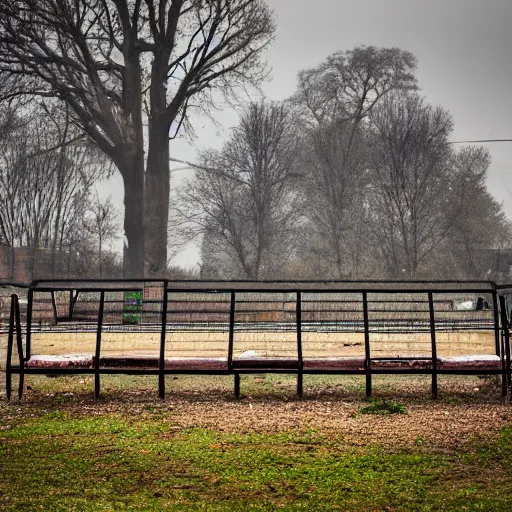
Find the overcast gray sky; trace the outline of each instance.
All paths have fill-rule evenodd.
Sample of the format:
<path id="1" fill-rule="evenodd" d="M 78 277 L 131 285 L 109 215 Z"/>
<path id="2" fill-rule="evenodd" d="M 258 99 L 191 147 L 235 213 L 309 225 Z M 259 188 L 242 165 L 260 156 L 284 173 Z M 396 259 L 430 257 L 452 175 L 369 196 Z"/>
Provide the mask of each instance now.
<path id="1" fill-rule="evenodd" d="M 452 140 L 465 140 L 499 138 L 512 138 L 512 37 L 511 33 L 512 11 L 512 0 L 367 0 L 363 2 L 339 0 L 266 0 L 277 16 L 277 30 L 275 42 L 266 55 L 272 70 L 272 80 L 263 87 L 265 94 L 272 100 L 286 99 L 294 92 L 297 74 L 300 70 L 317 65 L 331 53 L 350 49 L 358 45 L 395 46 L 413 53 L 418 59 L 417 75 L 422 94 L 433 104 L 442 106 L 451 112 L 456 122 Z M 488 179 L 489 190 L 503 203 L 508 216 L 512 218 L 512 143 L 484 144 L 490 149 L 493 160 Z M 191 142 L 180 140 L 171 143 L 171 154 L 178 158 L 193 160 L 198 149 L 211 146 L 219 147 L 237 120 L 235 112 L 223 111 L 217 118 L 222 124 L 221 131 L 203 119 L 199 121 L 195 140 Z M 188 267 L 194 266 L 199 260 L 198 247 L 191 246 L 177 258 L 176 263 Z M 122 194 L 121 187 L 114 185 L 112 189 L 118 198 Z M 172 180 L 174 186 L 181 180 L 179 176 Z"/>

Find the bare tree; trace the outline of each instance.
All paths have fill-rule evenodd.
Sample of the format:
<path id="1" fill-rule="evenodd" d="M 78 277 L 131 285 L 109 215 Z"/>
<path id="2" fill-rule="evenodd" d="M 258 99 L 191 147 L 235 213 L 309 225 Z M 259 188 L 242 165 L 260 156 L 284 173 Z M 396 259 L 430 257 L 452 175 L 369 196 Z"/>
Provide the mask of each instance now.
<path id="1" fill-rule="evenodd" d="M 199 227 L 209 240 L 234 263 L 239 275 L 254 279 L 272 275 L 289 257 L 293 249 L 291 234 L 297 213 L 295 209 L 295 159 L 296 155 L 295 140 L 286 109 L 282 104 L 251 104 L 241 118 L 240 123 L 221 151 L 210 151 L 203 154 L 201 162 L 196 168 L 196 176 L 188 185 L 183 195 L 183 203 L 189 206 L 186 216 Z"/>
<path id="2" fill-rule="evenodd" d="M 501 247 L 508 244 L 510 240 L 510 223 L 503 212 L 502 205 L 496 201 L 488 191 L 486 185 L 487 172 L 491 162 L 490 154 L 486 149 L 472 146 L 467 146 L 459 151 L 454 157 L 453 161 L 454 187 L 456 202 L 459 206 L 458 212 L 447 240 L 449 253 L 455 261 L 451 266 L 461 278 L 484 278 L 488 268 L 482 266 L 482 255 L 492 249 Z"/>
<path id="3" fill-rule="evenodd" d="M 171 127 L 175 122 L 174 134 L 186 121 L 189 108 L 206 108 L 212 97 L 212 90 L 218 88 L 229 94 L 238 84 L 259 81 L 264 71 L 260 58 L 262 50 L 268 45 L 274 31 L 273 14 L 261 0 L 0 0 L 0 71 L 12 77 L 23 78 L 23 88 L 10 94 L 54 96 L 64 100 L 73 110 L 77 122 L 115 164 L 123 177 L 125 189 L 125 251 L 124 276 L 142 276 L 144 269 L 145 231 L 147 235 L 147 266 L 150 273 L 161 272 L 167 262 L 166 251 L 169 202 L 169 135 Z M 147 158 L 145 158 L 145 115 L 147 119 Z"/>
<path id="4" fill-rule="evenodd" d="M 11 124 L 11 128 L 0 141 L 0 198 L 2 205 L 0 212 L 0 230 L 3 240 L 10 246 L 26 246 L 32 249 L 31 271 L 35 269 L 38 249 L 43 247 L 51 250 L 51 269 L 46 269 L 51 273 L 55 271 L 56 254 L 64 249 L 69 231 L 83 218 L 86 202 L 90 187 L 102 172 L 102 165 L 94 158 L 95 150 L 80 143 L 70 141 L 66 118 L 62 123 L 48 112 L 32 111 L 29 116 L 18 116 Z"/>
<path id="5" fill-rule="evenodd" d="M 372 144 L 372 181 L 370 198 L 376 246 L 387 263 L 389 274 L 394 277 L 401 275 L 403 270 L 410 279 L 416 277 L 421 264 L 447 235 L 458 214 L 459 206 L 454 191 L 450 149 L 447 140 L 453 125 L 451 117 L 445 109 L 431 107 L 418 94 L 390 94 L 371 114 L 375 135 Z"/>
<path id="6" fill-rule="evenodd" d="M 349 245 L 348 241 L 356 227 L 356 222 L 360 216 L 364 214 L 364 188 L 367 181 L 367 150 L 364 131 L 361 129 L 355 134 L 351 125 L 340 122 L 318 128 L 309 132 L 302 145 L 303 192 L 302 197 L 303 209 L 315 233 L 312 251 L 328 263 L 328 273 L 338 278 L 346 277 L 352 273 L 347 262 Z M 351 149 L 347 154 L 347 147 L 351 143 Z"/>
<path id="7" fill-rule="evenodd" d="M 411 53 L 394 48 L 357 47 L 352 50 L 333 54 L 317 67 L 300 73 L 298 91 L 294 99 L 303 123 L 302 159 L 305 181 L 305 210 L 314 230 L 318 233 L 313 250 L 329 263 L 327 273 L 339 278 L 359 274 L 361 270 L 361 240 L 364 235 L 360 220 L 365 211 L 364 189 L 367 178 L 367 166 L 366 119 L 379 102 L 392 91 L 416 89 L 416 80 L 413 74 L 417 61 Z"/>
<path id="8" fill-rule="evenodd" d="M 350 120 L 355 134 L 361 121 L 366 118 L 378 102 L 389 92 L 397 90 L 413 90 L 417 88 L 414 72 L 416 68 L 416 59 L 412 53 L 395 48 L 381 48 L 361 46 L 345 52 L 337 52 L 331 55 L 317 67 L 299 73 L 298 90 L 294 99 L 301 108 L 303 118 L 309 126 L 315 126 Z M 350 143 L 346 148 L 350 152 Z"/>
<path id="9" fill-rule="evenodd" d="M 103 277 L 103 255 L 104 243 L 115 240 L 118 236 L 117 218 L 118 214 L 110 196 L 103 201 L 101 200 L 97 191 L 96 194 L 92 200 L 89 207 L 91 218 L 89 222 L 89 229 L 93 237 L 97 240 L 98 248 L 98 264 L 99 278 Z"/>

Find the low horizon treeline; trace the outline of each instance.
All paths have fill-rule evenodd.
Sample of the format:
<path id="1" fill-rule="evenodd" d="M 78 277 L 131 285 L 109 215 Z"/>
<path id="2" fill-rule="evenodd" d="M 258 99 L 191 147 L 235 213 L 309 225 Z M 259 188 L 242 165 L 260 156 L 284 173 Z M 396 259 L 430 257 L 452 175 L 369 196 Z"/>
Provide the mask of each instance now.
<path id="1" fill-rule="evenodd" d="M 297 93 L 286 102 L 252 102 L 240 115 L 240 122 L 221 149 L 203 151 L 194 167 L 195 175 L 183 189 L 176 211 L 186 222 L 189 233 L 201 234 L 202 278 L 295 279 L 353 279 L 374 278 L 403 279 L 426 278 L 471 279 L 507 274 L 510 269 L 494 266 L 492 250 L 511 246 L 511 225 L 500 205 L 485 187 L 491 156 L 485 148 L 469 145 L 458 148 L 448 142 L 455 124 L 448 110 L 431 105 L 420 93 L 413 72 L 416 60 L 410 53 L 395 49 L 361 48 L 333 55 L 316 68 L 300 73 Z"/>
<path id="2" fill-rule="evenodd" d="M 169 224 L 170 253 L 176 254 L 191 240 L 200 241 L 202 263 L 199 271 L 179 268 L 168 261 L 163 277 L 217 279 L 504 279 L 511 275 L 512 259 L 504 249 L 512 246 L 511 224 L 501 206 L 485 187 L 491 159 L 487 149 L 469 145 L 461 147 L 449 144 L 455 123 L 447 109 L 431 105 L 418 91 L 415 56 L 396 48 L 357 47 L 351 51 L 334 53 L 318 66 L 300 73 L 296 93 L 284 102 L 252 101 L 240 114 L 240 120 L 220 150 L 205 150 L 198 155 L 191 178 L 179 188 Z M 110 198 L 101 198 L 97 190 L 113 171 L 112 164 L 79 127 L 69 109 L 59 103 L 42 101 L 15 108 L 5 102 L 0 105 L 0 243 L 8 248 L 27 248 L 21 262 L 12 251 L 1 251 L 2 279 L 10 279 L 18 264 L 28 278 L 65 277 L 120 277 L 123 273 L 122 256 L 114 247 L 124 237 L 119 213 Z"/>

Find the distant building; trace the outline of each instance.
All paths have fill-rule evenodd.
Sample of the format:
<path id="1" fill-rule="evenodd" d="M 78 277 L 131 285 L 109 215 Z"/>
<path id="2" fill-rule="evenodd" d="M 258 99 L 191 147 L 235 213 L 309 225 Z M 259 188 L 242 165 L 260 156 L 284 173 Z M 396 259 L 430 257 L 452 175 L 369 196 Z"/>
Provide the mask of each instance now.
<path id="1" fill-rule="evenodd" d="M 43 277 L 44 276 L 51 276 L 52 272 L 52 267 L 59 268 L 60 266 L 58 261 L 52 266 L 52 251 L 48 249 L 38 249 L 35 254 L 32 248 L 28 247 L 13 247 L 4 245 L 0 245 L 0 279 L 14 282 L 25 283 L 31 282 L 35 276 Z M 59 253 L 55 256 L 59 259 Z"/>

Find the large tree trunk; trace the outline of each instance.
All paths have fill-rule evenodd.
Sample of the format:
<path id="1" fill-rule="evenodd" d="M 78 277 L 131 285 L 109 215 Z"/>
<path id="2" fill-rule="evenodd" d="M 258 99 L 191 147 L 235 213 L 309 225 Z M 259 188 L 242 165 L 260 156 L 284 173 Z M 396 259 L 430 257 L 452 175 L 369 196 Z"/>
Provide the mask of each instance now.
<path id="1" fill-rule="evenodd" d="M 167 266 L 167 247 L 170 189 L 169 149 L 168 128 L 161 123 L 153 122 L 150 127 L 150 132 L 145 187 L 145 205 L 146 259 L 146 269 L 149 276 L 161 276 L 165 273 Z"/>
<path id="2" fill-rule="evenodd" d="M 124 216 L 124 231 L 125 235 L 123 259 L 123 278 L 139 279 L 144 277 L 144 241 L 145 237 L 143 220 L 144 216 L 144 163 L 142 151 L 137 151 L 127 155 L 120 170 L 123 177 L 125 193 L 124 200 L 125 211 Z"/>
<path id="3" fill-rule="evenodd" d="M 146 237 L 146 270 L 149 276 L 163 276 L 167 268 L 167 248 L 170 188 L 169 149 L 169 129 L 171 121 L 178 112 L 168 113 L 166 88 L 167 78 L 167 68 L 169 53 L 167 49 L 160 49 L 153 61 L 150 92 L 150 116 L 148 130 L 148 155 L 146 169 L 145 192 L 145 215 L 144 222 Z"/>

